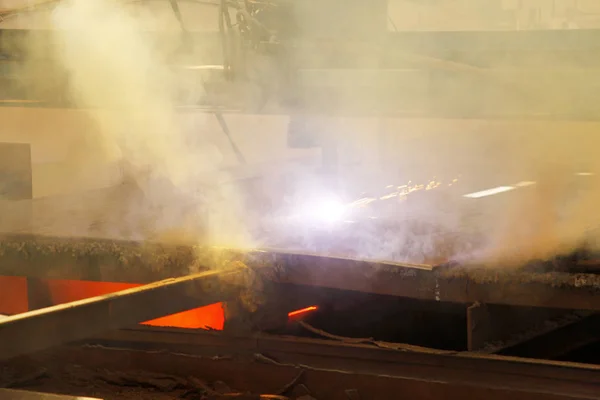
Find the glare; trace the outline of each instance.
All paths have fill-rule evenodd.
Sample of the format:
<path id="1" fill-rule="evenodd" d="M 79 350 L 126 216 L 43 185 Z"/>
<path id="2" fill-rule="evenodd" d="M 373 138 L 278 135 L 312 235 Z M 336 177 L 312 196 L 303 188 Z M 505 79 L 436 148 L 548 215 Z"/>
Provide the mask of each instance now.
<path id="1" fill-rule="evenodd" d="M 324 223 L 328 224 L 342 221 L 346 214 L 347 206 L 340 200 L 334 197 L 324 197 L 308 200 L 302 205 L 299 210 L 298 216 L 307 222 L 314 223 Z"/>
<path id="2" fill-rule="evenodd" d="M 343 203 L 336 199 L 324 199 L 320 201 L 315 203 L 313 210 L 313 215 L 322 221 L 327 222 L 335 222 L 341 220 L 344 214 L 345 207 Z"/>

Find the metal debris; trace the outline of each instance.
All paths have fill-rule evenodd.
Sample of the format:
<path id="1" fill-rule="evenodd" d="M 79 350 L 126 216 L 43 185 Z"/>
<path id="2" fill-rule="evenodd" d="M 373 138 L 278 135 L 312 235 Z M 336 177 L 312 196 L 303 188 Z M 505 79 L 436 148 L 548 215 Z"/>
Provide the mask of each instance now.
<path id="1" fill-rule="evenodd" d="M 284 395 L 289 392 L 293 389 L 296 389 L 297 386 L 301 386 L 306 387 L 303 385 L 298 385 L 299 381 L 303 378 L 305 371 L 303 368 L 294 378 L 294 379 L 287 384 L 281 389 L 277 392 L 277 394 L 282 395 Z M 308 392 L 305 394 L 309 394 Z"/>
<path id="2" fill-rule="evenodd" d="M 374 340 L 373 338 L 352 338 L 334 335 L 312 326 L 304 321 L 297 321 L 298 324 L 311 332 L 329 339 L 340 341 L 349 344 L 370 344 L 374 346 L 391 350 L 438 354 L 456 354 L 456 351 L 440 350 L 402 343 L 394 343 Z"/>

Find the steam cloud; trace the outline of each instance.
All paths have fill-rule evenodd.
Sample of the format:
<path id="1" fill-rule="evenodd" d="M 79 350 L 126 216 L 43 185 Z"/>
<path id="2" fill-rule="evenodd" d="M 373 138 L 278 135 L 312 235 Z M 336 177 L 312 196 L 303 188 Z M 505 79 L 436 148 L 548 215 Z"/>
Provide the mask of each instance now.
<path id="1" fill-rule="evenodd" d="M 68 71 L 70 96 L 74 103 L 88 112 L 97 127 L 92 135 L 84 131 L 92 140 L 81 152 L 101 154 L 107 159 L 119 159 L 126 176 L 143 191 L 142 197 L 129 196 L 115 197 L 106 206 L 106 216 L 120 207 L 124 212 L 103 225 L 112 231 L 128 232 L 128 236 L 143 237 L 182 238 L 232 244 L 238 244 L 246 240 L 243 223 L 238 219 L 239 206 L 235 193 L 225 191 L 219 184 L 221 177 L 215 172 L 221 159 L 220 153 L 202 142 L 202 125 L 193 133 L 199 137 L 190 137 L 175 113 L 176 77 L 167 66 L 167 62 L 147 35 L 140 19 L 133 14 L 133 9 L 122 2 L 97 0 L 71 0 L 61 2 L 52 13 L 53 34 L 58 49 L 55 58 Z"/>
<path id="2" fill-rule="evenodd" d="M 402 185 L 409 180 L 425 182 L 444 171 L 460 172 L 465 180 L 473 178 L 484 185 L 489 181 L 494 186 L 522 181 L 535 181 L 536 185 L 507 195 L 512 198 L 491 207 L 479 205 L 489 200 L 465 200 L 460 192 L 432 201 L 415 201 L 400 211 L 420 223 L 382 232 L 364 229 L 354 234 L 351 244 L 332 245 L 331 252 L 352 252 L 355 256 L 421 262 L 435 258 L 437 253 L 467 261 L 518 265 L 529 260 L 567 253 L 586 244 L 596 249 L 600 244 L 595 228 L 600 224 L 600 183 L 598 175 L 575 177 L 576 172 L 600 173 L 600 162 L 595 151 L 598 147 L 597 124 L 579 123 L 571 125 L 575 132 L 568 133 L 569 126 L 558 123 L 487 123 L 477 120 L 465 128 L 451 128 L 452 121 L 438 122 L 436 127 L 424 121 L 380 124 L 376 127 L 361 124 L 362 132 L 351 135 L 351 126 L 359 125 L 354 120 L 336 128 L 341 143 L 342 172 L 353 179 L 369 168 L 375 173 L 363 176 L 364 181 L 384 187 L 389 184 Z M 190 137 L 175 112 L 176 75 L 166 66 L 167 61 L 143 32 L 147 29 L 123 2 L 96 0 L 69 0 L 62 2 L 52 13 L 53 35 L 58 46 L 57 61 L 68 70 L 70 94 L 73 101 L 85 109 L 96 125 L 94 131 L 85 133 L 90 140 L 79 150 L 77 159 L 84 165 L 88 156 L 123 160 L 128 174 L 144 191 L 142 199 L 115 198 L 105 205 L 106 211 L 117 205 L 124 205 L 123 215 L 104 224 L 110 229 L 130 231 L 130 236 L 147 237 L 146 230 L 170 237 L 182 234 L 204 239 L 203 227 L 208 226 L 207 238 L 220 244 L 248 244 L 238 193 L 231 186 L 223 188 L 215 171 L 222 155 L 202 141 L 202 126 L 198 126 L 197 137 Z M 568 102 L 569 88 L 556 81 L 540 79 L 533 87 L 526 76 L 513 86 L 528 86 L 527 102 L 551 102 L 556 109 L 565 110 L 582 106 Z M 461 104 L 461 93 L 469 94 L 472 88 L 457 85 L 453 105 Z M 310 250 L 317 248 L 309 237 L 302 237 L 299 245 Z M 572 60 L 557 60 L 556 67 L 573 68 L 577 63 Z M 357 175 L 349 169 L 362 157 L 364 162 L 356 167 Z M 365 162 L 364 152 L 378 153 Z M 492 180 L 500 175 L 507 178 L 502 182 Z M 445 176 L 444 184 L 456 176 Z M 209 221 L 204 220 L 200 215 L 209 215 Z M 149 220 L 145 228 L 140 220 Z M 386 143 L 377 142 L 384 135 Z M 582 74 L 580 85 L 586 85 Z M 467 231 L 469 235 L 456 238 Z M 269 188 L 276 192 L 278 185 Z"/>

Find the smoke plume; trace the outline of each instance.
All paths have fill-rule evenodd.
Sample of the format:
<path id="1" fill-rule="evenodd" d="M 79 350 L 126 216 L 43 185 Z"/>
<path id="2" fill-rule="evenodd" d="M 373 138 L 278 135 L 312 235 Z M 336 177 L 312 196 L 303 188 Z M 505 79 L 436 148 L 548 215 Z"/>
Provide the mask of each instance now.
<path id="1" fill-rule="evenodd" d="M 85 160 L 86 153 L 101 154 L 106 159 L 118 160 L 126 177 L 141 191 L 137 197 L 124 195 L 106 204 L 106 216 L 119 207 L 123 212 L 105 225 L 113 232 L 119 230 L 135 237 L 184 237 L 220 242 L 239 242 L 244 231 L 243 224 L 236 218 L 239 207 L 235 193 L 224 193 L 219 187 L 220 177 L 217 171 L 222 155 L 202 139 L 204 133 L 202 123 L 194 129 L 184 129 L 175 112 L 176 76 L 169 67 L 163 51 L 159 51 L 134 7 L 123 2 L 96 0 L 69 0 L 61 2 L 52 12 L 51 19 L 56 50 L 55 59 L 68 73 L 70 101 L 90 114 L 95 126 L 93 134 L 82 132 L 91 138 L 79 159 Z M 174 50 L 179 43 L 171 43 Z"/>

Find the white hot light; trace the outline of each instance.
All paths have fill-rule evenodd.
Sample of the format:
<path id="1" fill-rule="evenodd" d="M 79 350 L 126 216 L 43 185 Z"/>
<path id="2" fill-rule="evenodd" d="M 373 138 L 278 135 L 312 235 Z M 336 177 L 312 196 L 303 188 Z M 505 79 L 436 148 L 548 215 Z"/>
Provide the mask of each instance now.
<path id="1" fill-rule="evenodd" d="M 321 221 L 328 222 L 336 222 L 342 219 L 345 211 L 345 207 L 343 203 L 336 199 L 330 198 L 328 199 L 323 199 L 314 203 L 312 211 L 313 216 Z"/>
<path id="2" fill-rule="evenodd" d="M 342 220 L 346 212 L 346 205 L 338 199 L 331 197 L 326 197 L 324 198 L 318 198 L 305 201 L 298 213 L 298 217 L 308 222 L 315 223 L 324 223 L 328 224 L 338 222 Z"/>

